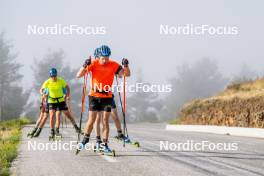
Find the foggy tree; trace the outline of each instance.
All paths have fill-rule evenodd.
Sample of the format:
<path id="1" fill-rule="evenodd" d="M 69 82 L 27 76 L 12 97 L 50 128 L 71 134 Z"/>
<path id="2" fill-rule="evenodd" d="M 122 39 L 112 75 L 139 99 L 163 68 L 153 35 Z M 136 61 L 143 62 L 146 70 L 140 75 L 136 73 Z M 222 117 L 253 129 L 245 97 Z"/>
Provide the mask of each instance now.
<path id="1" fill-rule="evenodd" d="M 204 58 L 199 60 L 192 65 L 184 64 L 176 69 L 177 75 L 176 77 L 170 80 L 172 87 L 172 91 L 167 98 L 167 107 L 172 115 L 176 115 L 184 104 L 195 99 L 205 98 L 216 94 L 220 92 L 226 85 L 229 79 L 224 78 L 219 71 L 216 62 L 208 58 Z"/>
<path id="2" fill-rule="evenodd" d="M 138 92 L 133 92 L 127 99 L 127 106 L 130 107 L 126 110 L 128 111 L 127 120 L 131 122 L 157 122 L 161 120 L 160 114 L 159 113 L 163 106 L 163 102 L 159 98 L 157 93 L 140 91 Z M 137 83 L 142 83 L 145 85 L 151 85 L 148 83 L 144 82 L 143 77 L 141 70 L 139 70 L 136 80 Z"/>
<path id="3" fill-rule="evenodd" d="M 0 34 L 0 120 L 5 120 L 15 118 L 19 118 L 19 117 L 23 111 L 24 107 L 24 106 L 27 102 L 29 94 L 28 92 L 24 92 L 22 87 L 20 86 L 21 80 L 23 76 L 19 73 L 19 69 L 23 66 L 15 62 L 16 56 L 17 55 L 12 54 L 11 51 L 12 46 L 8 44 L 9 43 L 4 40 L 4 33 Z"/>
<path id="4" fill-rule="evenodd" d="M 72 69 L 69 65 L 64 62 L 64 54 L 63 50 L 59 50 L 53 52 L 49 50 L 47 54 L 41 59 L 35 59 L 32 68 L 34 76 L 33 93 L 39 98 L 33 102 L 29 103 L 28 106 L 31 107 L 34 105 L 34 108 L 30 108 L 32 109 L 25 114 L 30 117 L 36 117 L 39 112 L 40 96 L 39 91 L 41 87 L 45 80 L 49 79 L 49 70 L 53 67 L 57 69 L 58 73 L 58 77 L 63 77 L 69 86 L 71 91 L 71 101 L 70 99 L 71 105 L 71 109 L 76 117 L 79 113 L 80 109 L 81 96 L 82 90 L 82 85 L 75 77 L 78 70 L 79 69 Z"/>

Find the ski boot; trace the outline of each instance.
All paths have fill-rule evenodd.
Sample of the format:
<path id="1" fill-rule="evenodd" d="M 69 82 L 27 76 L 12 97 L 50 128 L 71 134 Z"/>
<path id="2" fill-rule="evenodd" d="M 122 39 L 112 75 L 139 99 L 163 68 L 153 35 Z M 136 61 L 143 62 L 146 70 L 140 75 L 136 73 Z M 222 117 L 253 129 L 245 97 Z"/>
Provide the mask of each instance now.
<path id="1" fill-rule="evenodd" d="M 84 149 L 85 145 L 89 142 L 89 136 L 87 136 L 85 135 L 82 142 L 78 144 L 77 149 L 75 154 L 77 155 L 80 151 Z"/>
<path id="2" fill-rule="evenodd" d="M 34 133 L 33 137 L 39 137 L 39 136 L 41 132 L 41 128 L 38 128 L 36 132 Z"/>
<path id="3" fill-rule="evenodd" d="M 38 128 L 35 127 L 34 129 L 30 131 L 27 135 L 27 137 L 31 137 L 32 138 L 35 133 L 36 132 Z"/>
<path id="4" fill-rule="evenodd" d="M 115 157 L 116 156 L 115 151 L 115 150 L 110 149 L 106 143 L 102 143 L 101 146 L 102 144 L 102 154 L 107 156 L 111 156 Z"/>
<path id="5" fill-rule="evenodd" d="M 49 141 L 53 140 L 54 142 L 55 138 L 55 133 L 54 129 L 51 129 L 51 133 L 49 137 Z"/>
<path id="6" fill-rule="evenodd" d="M 121 134 L 119 135 L 114 137 L 116 140 L 121 141 L 125 141 L 125 143 L 130 143 L 131 142 L 130 139 L 123 134 Z"/>
<path id="7" fill-rule="evenodd" d="M 76 155 L 79 154 L 80 151 L 83 150 L 84 146 L 83 143 L 79 143 L 77 147 L 77 149 L 75 153 Z"/>
<path id="8" fill-rule="evenodd" d="M 134 142 L 129 139 L 130 138 L 124 135 L 125 134 L 121 134 L 119 135 L 114 137 L 114 139 L 115 139 L 119 142 L 126 142 L 124 143 L 129 144 L 135 147 L 139 148 L 140 147 L 140 143 L 137 141 Z"/>

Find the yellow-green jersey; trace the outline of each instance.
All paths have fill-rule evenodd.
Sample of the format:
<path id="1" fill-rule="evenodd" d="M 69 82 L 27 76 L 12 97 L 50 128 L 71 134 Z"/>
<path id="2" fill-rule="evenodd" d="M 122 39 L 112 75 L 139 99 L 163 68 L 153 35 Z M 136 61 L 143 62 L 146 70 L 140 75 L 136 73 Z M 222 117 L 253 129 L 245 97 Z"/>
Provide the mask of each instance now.
<path id="1" fill-rule="evenodd" d="M 66 87 L 67 83 L 66 82 L 63 78 L 59 77 L 58 76 L 56 81 L 54 81 L 50 78 L 43 83 L 42 88 L 43 89 L 48 89 L 48 95 L 49 93 L 48 103 L 57 103 L 64 102 L 65 100 L 64 95 L 64 91 Z"/>

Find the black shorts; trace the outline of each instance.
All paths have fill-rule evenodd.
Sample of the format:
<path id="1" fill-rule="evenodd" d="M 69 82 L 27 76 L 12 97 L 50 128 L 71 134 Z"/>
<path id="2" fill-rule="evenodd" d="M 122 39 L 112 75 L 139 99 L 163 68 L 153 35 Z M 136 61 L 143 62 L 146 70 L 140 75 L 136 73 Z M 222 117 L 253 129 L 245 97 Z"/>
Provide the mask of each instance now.
<path id="1" fill-rule="evenodd" d="M 112 98 L 99 98 L 97 97 L 89 96 L 89 111 L 102 111 L 111 112 Z"/>
<path id="2" fill-rule="evenodd" d="M 116 102 L 115 104 L 114 93 L 112 96 L 112 101 L 111 108 L 114 109 L 116 108 Z"/>
<path id="3" fill-rule="evenodd" d="M 49 113 L 49 104 L 47 103 L 41 103 L 40 106 L 40 111 L 43 113 Z"/>
<path id="4" fill-rule="evenodd" d="M 49 103 L 49 110 L 62 111 L 67 111 L 68 109 L 68 108 L 65 101 L 58 103 Z"/>

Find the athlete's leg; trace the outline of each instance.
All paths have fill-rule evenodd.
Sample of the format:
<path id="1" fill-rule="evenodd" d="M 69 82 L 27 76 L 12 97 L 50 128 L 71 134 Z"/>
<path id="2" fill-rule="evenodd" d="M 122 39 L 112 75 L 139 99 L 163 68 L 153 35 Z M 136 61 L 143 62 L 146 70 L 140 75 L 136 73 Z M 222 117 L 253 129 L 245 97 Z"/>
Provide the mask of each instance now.
<path id="1" fill-rule="evenodd" d="M 88 119 L 85 127 L 85 134 L 90 134 L 92 132 L 94 123 L 96 119 L 97 111 L 89 111 Z"/>
<path id="2" fill-rule="evenodd" d="M 82 131 L 81 130 L 77 125 L 74 118 L 69 110 L 65 110 L 64 112 L 63 110 L 64 115 L 70 120 L 74 127 L 76 132 L 78 133 Z"/>
<path id="3" fill-rule="evenodd" d="M 60 117 L 61 119 L 61 111 L 56 111 L 56 128 L 60 128 L 60 124 L 61 120 Z"/>
<path id="4" fill-rule="evenodd" d="M 111 111 L 111 115 L 116 127 L 117 131 L 118 137 L 122 137 L 124 136 L 122 132 L 121 125 L 121 123 L 118 116 L 116 102 L 115 104 L 114 94 L 112 97 L 112 101 L 111 108 L 112 106 Z"/>
<path id="5" fill-rule="evenodd" d="M 97 111 L 89 111 L 88 118 L 85 128 L 85 133 L 84 137 L 82 141 L 83 146 L 84 145 L 89 142 L 90 135 L 93 129 L 93 126 L 95 122 L 97 114 Z"/>
<path id="6" fill-rule="evenodd" d="M 40 123 L 39 128 L 43 128 L 45 124 L 47 119 L 48 119 L 49 115 L 49 113 L 45 112 L 44 114 L 43 112 L 43 117 Z"/>
<path id="7" fill-rule="evenodd" d="M 110 114 L 111 112 L 104 111 L 103 116 L 103 142 L 106 143 L 108 142 L 109 132 L 109 120 Z"/>
<path id="8" fill-rule="evenodd" d="M 101 129 L 100 125 L 102 117 L 102 113 L 100 110 L 97 114 L 95 124 L 94 124 L 96 136 L 101 136 Z"/>
<path id="9" fill-rule="evenodd" d="M 121 123 L 118 116 L 117 109 L 115 108 L 113 109 L 111 109 L 111 115 L 114 122 L 117 130 L 119 131 L 122 130 L 121 127 Z"/>
<path id="10" fill-rule="evenodd" d="M 66 117 L 70 120 L 73 125 L 77 124 L 76 123 L 74 118 L 70 112 L 69 110 L 64 110 L 63 112 Z"/>
<path id="11" fill-rule="evenodd" d="M 39 126 L 33 136 L 34 137 L 38 137 L 40 134 L 44 125 L 45 125 L 46 121 L 48 117 L 48 113 L 44 112 L 45 113 L 42 113 L 43 118 L 42 119 L 40 122 Z"/>
<path id="12" fill-rule="evenodd" d="M 35 127 L 38 128 L 40 125 L 44 115 L 44 112 L 41 111 L 39 115 L 39 117 L 36 123 Z"/>
<path id="13" fill-rule="evenodd" d="M 100 127 L 102 120 L 102 111 L 98 111 L 96 118 L 95 124 L 94 125 L 96 136 L 97 147 L 100 147 L 101 142 L 102 144 L 101 135 L 101 125 Z"/>
<path id="14" fill-rule="evenodd" d="M 55 118 L 56 111 L 55 110 L 51 110 L 49 111 L 50 121 L 50 128 L 53 129 L 55 128 L 55 120 L 56 116 Z"/>
<path id="15" fill-rule="evenodd" d="M 59 131 L 61 119 L 61 111 L 56 111 L 56 132 L 55 130 L 56 134 L 59 134 Z"/>

